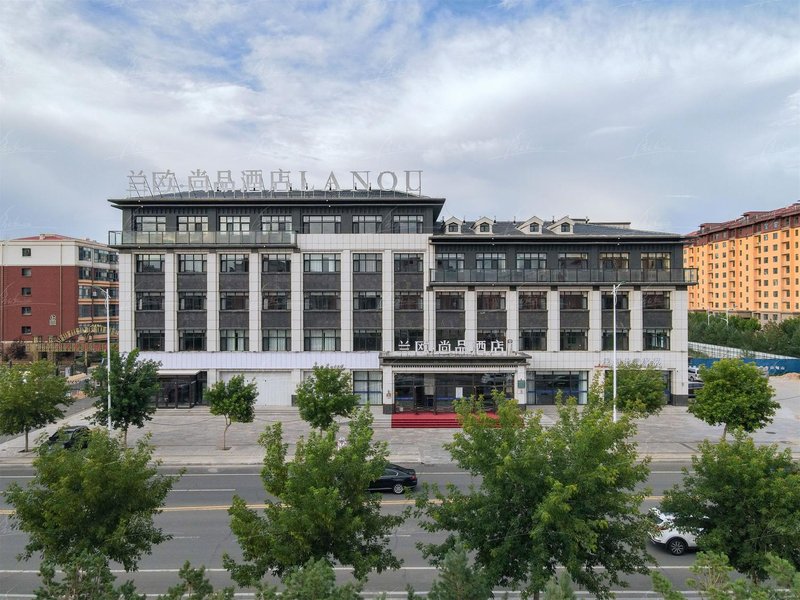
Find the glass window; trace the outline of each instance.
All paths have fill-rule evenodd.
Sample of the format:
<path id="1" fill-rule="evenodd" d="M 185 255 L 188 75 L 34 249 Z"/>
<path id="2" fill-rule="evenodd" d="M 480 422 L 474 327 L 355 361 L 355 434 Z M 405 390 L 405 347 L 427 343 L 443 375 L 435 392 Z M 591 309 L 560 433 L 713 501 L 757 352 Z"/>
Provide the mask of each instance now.
<path id="1" fill-rule="evenodd" d="M 206 330 L 178 330 L 179 340 L 179 351 L 206 351 Z"/>
<path id="2" fill-rule="evenodd" d="M 177 221 L 178 232 L 208 232 L 208 216 L 178 216 Z"/>
<path id="3" fill-rule="evenodd" d="M 89 261 L 92 260 L 92 249 L 84 247 L 79 247 L 79 260 Z"/>
<path id="4" fill-rule="evenodd" d="M 382 293 L 378 291 L 360 291 L 353 294 L 353 310 L 374 311 L 379 311 L 382 307 Z"/>
<path id="5" fill-rule="evenodd" d="M 642 294 L 643 304 L 643 309 L 648 310 L 666 310 L 670 309 L 670 297 L 669 292 L 645 292 Z"/>
<path id="6" fill-rule="evenodd" d="M 417 341 L 424 341 L 423 330 L 421 329 L 396 329 L 394 333 L 395 350 L 414 350 Z"/>
<path id="7" fill-rule="evenodd" d="M 643 252 L 641 255 L 641 269 L 664 270 L 670 270 L 671 257 L 670 253 L 666 252 Z"/>
<path id="8" fill-rule="evenodd" d="M 163 292 L 136 292 L 136 309 L 140 311 L 160 311 L 164 310 L 164 296 Z"/>
<path id="9" fill-rule="evenodd" d="M 220 273 L 247 273 L 249 270 L 249 254 L 220 254 Z"/>
<path id="10" fill-rule="evenodd" d="M 413 311 L 423 310 L 423 296 L 422 292 L 407 292 L 395 292 L 394 309 L 397 310 L 415 310 Z"/>
<path id="11" fill-rule="evenodd" d="M 91 318 L 93 315 L 92 305 L 79 305 L 79 318 Z"/>
<path id="12" fill-rule="evenodd" d="M 423 233 L 423 215 L 393 215 L 392 232 L 395 233 Z"/>
<path id="13" fill-rule="evenodd" d="M 617 344 L 617 350 L 629 350 L 629 339 L 628 330 L 622 330 L 618 329 L 616 342 Z M 602 332 L 602 350 L 613 350 L 614 339 L 613 338 L 613 329 L 604 329 Z"/>
<path id="14" fill-rule="evenodd" d="M 207 269 L 207 254 L 178 254 L 178 273 L 205 273 Z"/>
<path id="15" fill-rule="evenodd" d="M 479 227 L 479 232 L 483 233 L 487 233 L 491 231 L 490 225 L 487 223 L 482 223 Z"/>
<path id="16" fill-rule="evenodd" d="M 336 329 L 306 329 L 304 332 L 304 351 L 340 351 L 340 330 Z"/>
<path id="17" fill-rule="evenodd" d="M 179 310 L 186 311 L 184 310 L 201 311 L 206 310 L 206 294 L 203 292 L 178 292 L 179 306 Z"/>
<path id="18" fill-rule="evenodd" d="M 554 404 L 559 391 L 564 399 L 571 397 L 576 398 L 579 404 L 585 404 L 587 400 L 588 388 L 588 371 L 578 371 L 574 372 L 564 371 L 527 371 L 527 404 Z"/>
<path id="19" fill-rule="evenodd" d="M 663 329 L 644 329 L 644 339 L 643 350 L 670 350 L 670 331 Z"/>
<path id="20" fill-rule="evenodd" d="M 315 311 L 332 311 L 339 310 L 340 306 L 340 296 L 339 292 L 304 292 L 304 310 Z"/>
<path id="21" fill-rule="evenodd" d="M 502 270 L 506 268 L 506 257 L 505 253 L 477 253 L 476 258 L 476 269 L 481 270 Z"/>
<path id="22" fill-rule="evenodd" d="M 309 253 L 303 255 L 304 272 L 311 273 L 336 273 L 340 272 L 340 255 L 332 253 Z"/>
<path id="23" fill-rule="evenodd" d="M 30 335 L 32 332 L 32 327 L 30 326 L 21 326 L 21 334 L 24 335 Z"/>
<path id="24" fill-rule="evenodd" d="M 520 338 L 519 347 L 521 351 L 545 351 L 547 348 L 547 334 L 546 330 L 540 329 L 522 329 L 520 332 Z"/>
<path id="25" fill-rule="evenodd" d="M 436 270 L 457 271 L 463 270 L 465 266 L 464 253 L 441 253 L 436 255 Z"/>
<path id="26" fill-rule="evenodd" d="M 560 349 L 563 351 L 585 351 L 588 347 L 588 334 L 587 330 L 581 329 L 565 329 L 560 331 Z"/>
<path id="27" fill-rule="evenodd" d="M 382 347 L 382 335 L 380 329 L 353 329 L 353 351 L 380 351 Z"/>
<path id="28" fill-rule="evenodd" d="M 354 215 L 352 222 L 352 233 L 380 233 L 382 229 L 382 216 L 378 215 Z"/>
<path id="29" fill-rule="evenodd" d="M 133 230 L 143 232 L 161 232 L 166 231 L 166 216 L 137 216 L 133 218 Z"/>
<path id="30" fill-rule="evenodd" d="M 558 258 L 558 269 L 588 269 L 588 253 L 559 253 Z"/>
<path id="31" fill-rule="evenodd" d="M 262 257 L 262 272 L 267 273 L 289 273 L 291 269 L 291 254 L 264 254 Z"/>
<path id="32" fill-rule="evenodd" d="M 241 311 L 248 310 L 249 306 L 249 294 L 246 292 L 220 292 L 220 311 Z"/>
<path id="33" fill-rule="evenodd" d="M 586 292 L 560 292 L 560 310 L 587 310 L 588 306 L 588 297 Z"/>
<path id="34" fill-rule="evenodd" d="M 629 253 L 625 252 L 601 252 L 599 258 L 600 268 L 606 270 L 625 269 L 629 269 Z"/>
<path id="35" fill-rule="evenodd" d="M 308 234 L 331 234 L 340 232 L 341 220 L 341 216 L 335 215 L 304 215 L 302 219 L 303 221 L 303 233 Z"/>
<path id="36" fill-rule="evenodd" d="M 22 306 L 21 309 L 21 315 L 26 316 L 32 315 L 32 307 L 28 306 Z"/>
<path id="37" fill-rule="evenodd" d="M 421 273 L 423 270 L 422 254 L 395 253 L 394 256 L 394 273 L 413 273 L 417 272 Z"/>
<path id="38" fill-rule="evenodd" d="M 547 292 L 520 292 L 518 298 L 519 310 L 531 311 L 536 310 L 547 310 Z"/>
<path id="39" fill-rule="evenodd" d="M 263 331 L 262 342 L 262 347 L 263 351 L 291 351 L 291 330 L 287 329 L 266 329 Z"/>
<path id="40" fill-rule="evenodd" d="M 87 286 L 82 285 L 78 287 L 79 294 L 79 298 L 90 298 L 94 297 L 93 287 Z"/>
<path id="41" fill-rule="evenodd" d="M 477 329 L 477 341 L 484 341 L 485 343 L 486 350 L 491 350 L 491 343 L 499 341 L 505 343 L 506 339 L 506 330 L 490 329 Z"/>
<path id="42" fill-rule="evenodd" d="M 248 331 L 244 329 L 222 329 L 220 332 L 220 351 L 249 351 L 249 340 Z"/>
<path id="43" fill-rule="evenodd" d="M 24 277 L 31 277 L 32 275 L 32 269 L 30 268 L 22 268 L 21 271 L 21 276 Z"/>
<path id="44" fill-rule="evenodd" d="M 437 347 L 442 342 L 449 342 L 452 350 L 456 348 L 459 341 L 463 341 L 465 338 L 464 333 L 464 329 L 455 329 L 443 328 L 436 330 L 436 343 Z"/>
<path id="45" fill-rule="evenodd" d="M 353 392 L 359 396 L 361 404 L 365 404 L 378 405 L 382 404 L 382 371 L 353 371 Z"/>
<path id="46" fill-rule="evenodd" d="M 523 270 L 527 270 L 546 269 L 547 263 L 547 255 L 544 253 L 518 253 L 516 256 L 516 269 Z"/>
<path id="47" fill-rule="evenodd" d="M 370 273 L 377 273 L 382 272 L 382 255 L 379 253 L 353 253 L 353 272 Z"/>
<path id="48" fill-rule="evenodd" d="M 458 233 L 460 229 L 459 224 L 455 223 L 450 223 L 448 226 L 448 232 L 453 233 Z"/>
<path id="49" fill-rule="evenodd" d="M 25 257 L 31 257 L 31 248 L 22 248 L 21 251 L 22 256 Z"/>
<path id="50" fill-rule="evenodd" d="M 436 311 L 446 311 L 450 310 L 455 311 L 464 311 L 464 292 L 437 292 L 435 296 L 436 300 Z"/>
<path id="51" fill-rule="evenodd" d="M 250 232 L 250 216 L 242 216 L 236 215 L 234 216 L 220 216 L 219 219 L 220 226 L 219 230 L 223 232 Z"/>
<path id="52" fill-rule="evenodd" d="M 136 273 L 162 273 L 164 268 L 164 255 L 160 254 L 136 254 Z"/>
<path id="53" fill-rule="evenodd" d="M 562 223 L 560 227 L 562 233 L 563 232 L 570 232 L 571 227 L 569 223 Z"/>
<path id="54" fill-rule="evenodd" d="M 540 224 L 535 222 L 528 225 L 529 232 L 534 233 L 538 233 L 540 229 Z"/>
<path id="55" fill-rule="evenodd" d="M 505 293 L 491 292 L 477 292 L 477 310 L 489 310 L 494 311 L 506 309 L 506 297 Z"/>
<path id="56" fill-rule="evenodd" d="M 284 291 L 272 291 L 262 293 L 262 310 L 269 311 L 283 311 L 290 310 L 290 296 L 288 292 Z"/>
<path id="57" fill-rule="evenodd" d="M 629 310 L 629 298 L 627 292 L 617 292 L 616 297 L 616 310 Z M 601 305 L 603 310 L 614 310 L 614 296 L 612 292 L 603 292 L 601 296 Z"/>
<path id="58" fill-rule="evenodd" d="M 265 232 L 278 232 L 293 231 L 292 220 L 291 215 L 261 215 L 261 230 Z"/>
<path id="59" fill-rule="evenodd" d="M 164 348 L 164 330 L 159 330 L 144 329 L 142 330 L 137 330 L 137 348 L 143 351 L 162 351 Z"/>

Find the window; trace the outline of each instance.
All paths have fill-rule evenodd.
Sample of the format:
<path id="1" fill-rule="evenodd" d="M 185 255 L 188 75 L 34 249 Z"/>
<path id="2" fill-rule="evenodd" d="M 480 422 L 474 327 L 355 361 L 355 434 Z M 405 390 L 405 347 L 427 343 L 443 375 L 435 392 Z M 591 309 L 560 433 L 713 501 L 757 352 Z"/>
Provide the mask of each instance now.
<path id="1" fill-rule="evenodd" d="M 423 215 L 396 215 L 393 217 L 392 230 L 393 233 L 423 233 Z"/>
<path id="2" fill-rule="evenodd" d="M 481 223 L 479 227 L 479 232 L 483 233 L 487 233 L 491 231 L 491 226 L 487 223 Z"/>
<path id="3" fill-rule="evenodd" d="M 395 350 L 415 350 L 416 342 L 424 340 L 422 329 L 396 329 L 394 333 L 395 346 Z"/>
<path id="4" fill-rule="evenodd" d="M 144 351 L 162 351 L 164 347 L 164 330 L 159 330 L 144 329 L 142 330 L 137 330 L 137 348 Z"/>
<path id="5" fill-rule="evenodd" d="M 220 216 L 219 221 L 220 225 L 219 230 L 225 232 L 248 232 L 250 229 L 250 216 Z"/>
<path id="6" fill-rule="evenodd" d="M 527 404 L 554 404 L 559 391 L 564 398 L 575 397 L 579 404 L 586 404 L 588 392 L 588 371 L 567 372 L 563 371 L 527 371 Z"/>
<path id="7" fill-rule="evenodd" d="M 249 254 L 220 254 L 220 273 L 248 273 L 249 269 Z"/>
<path id="8" fill-rule="evenodd" d="M 360 291 L 353 294 L 353 310 L 372 311 L 379 311 L 382 307 L 382 296 L 380 291 Z"/>
<path id="9" fill-rule="evenodd" d="M 21 290 L 21 296 L 31 296 L 32 294 L 32 288 L 28 287 L 22 287 Z"/>
<path id="10" fill-rule="evenodd" d="M 136 273 L 162 273 L 164 269 L 164 255 L 158 254 L 138 254 L 136 257 Z"/>
<path id="11" fill-rule="evenodd" d="M 92 305 L 79 305 L 79 318 L 91 318 L 93 315 Z"/>
<path id="12" fill-rule="evenodd" d="M 589 269 L 588 260 L 588 253 L 559 253 L 558 258 L 558 269 Z"/>
<path id="13" fill-rule="evenodd" d="M 141 232 L 162 232 L 166 231 L 166 216 L 137 216 L 133 218 L 133 230 Z"/>
<path id="14" fill-rule="evenodd" d="M 617 350 L 629 350 L 629 341 L 628 330 L 622 330 L 618 329 L 616 338 Z M 613 329 L 604 329 L 602 332 L 602 350 L 613 350 L 614 338 L 613 333 Z"/>
<path id="15" fill-rule="evenodd" d="M 340 296 L 339 292 L 304 292 L 304 310 L 311 311 L 335 311 L 340 309 Z"/>
<path id="16" fill-rule="evenodd" d="M 249 351 L 249 342 L 248 331 L 244 329 L 222 329 L 220 332 L 220 351 Z"/>
<path id="17" fill-rule="evenodd" d="M 31 326 L 21 326 L 21 334 L 24 335 L 29 335 L 33 332 Z"/>
<path id="18" fill-rule="evenodd" d="M 308 234 L 331 234 L 340 232 L 341 217 L 337 215 L 304 215 L 302 219 L 303 221 L 303 233 Z"/>
<path id="19" fill-rule="evenodd" d="M 205 254 L 180 254 L 178 257 L 178 273 L 205 273 L 207 269 L 207 258 Z"/>
<path id="20" fill-rule="evenodd" d="M 184 311 L 202 311 L 206 309 L 206 294 L 203 292 L 178 292 L 179 306 L 179 310 Z"/>
<path id="21" fill-rule="evenodd" d="M 588 298 L 586 292 L 562 292 L 560 295 L 560 310 L 587 310 L 588 306 Z"/>
<path id="22" fill-rule="evenodd" d="M 340 272 L 340 254 L 329 254 L 311 253 L 303 255 L 304 264 L 304 272 L 309 273 L 336 273 Z"/>
<path id="23" fill-rule="evenodd" d="M 293 231 L 292 219 L 291 215 L 261 215 L 261 230 L 265 232 L 280 232 Z"/>
<path id="24" fill-rule="evenodd" d="M 587 350 L 588 344 L 588 334 L 587 330 L 579 329 L 565 329 L 560 331 L 560 349 L 563 351 L 583 351 Z"/>
<path id="25" fill-rule="evenodd" d="M 477 341 L 481 341 L 485 342 L 486 350 L 491 350 L 491 343 L 499 341 L 505 343 L 506 339 L 506 330 L 488 329 L 477 329 Z"/>
<path id="26" fill-rule="evenodd" d="M 540 224 L 535 222 L 528 225 L 529 232 L 534 233 L 538 233 L 540 229 Z"/>
<path id="27" fill-rule="evenodd" d="M 206 330 L 178 330 L 179 344 L 179 351 L 206 351 Z"/>
<path id="28" fill-rule="evenodd" d="M 524 329 L 520 331 L 520 339 L 519 346 L 521 351 L 545 351 L 547 348 L 547 334 L 546 330 L 540 329 Z"/>
<path id="29" fill-rule="evenodd" d="M 360 404 L 371 404 L 378 405 L 382 404 L 382 371 L 353 371 L 353 392 L 360 397 Z"/>
<path id="30" fill-rule="evenodd" d="M 394 304 L 394 308 L 396 311 L 407 310 L 412 310 L 416 311 L 423 310 L 423 296 L 422 292 L 395 292 Z"/>
<path id="31" fill-rule="evenodd" d="M 177 227 L 179 232 L 208 232 L 208 216 L 177 216 Z"/>
<path id="32" fill-rule="evenodd" d="M 436 343 L 437 347 L 441 342 L 450 342 L 451 349 L 455 349 L 460 341 L 464 340 L 464 329 L 444 329 L 436 329 Z"/>
<path id="33" fill-rule="evenodd" d="M 249 294 L 246 292 L 220 292 L 220 311 L 241 311 L 248 310 L 249 306 Z"/>
<path id="34" fill-rule="evenodd" d="M 448 226 L 448 232 L 451 233 L 458 233 L 460 229 L 459 224 L 455 223 L 450 223 Z"/>
<path id="35" fill-rule="evenodd" d="M 604 270 L 627 269 L 629 268 L 629 253 L 625 252 L 601 252 L 599 258 L 600 268 Z"/>
<path id="36" fill-rule="evenodd" d="M 481 270 L 502 270 L 506 268 L 506 255 L 503 253 L 476 253 L 476 269 Z"/>
<path id="37" fill-rule="evenodd" d="M 643 350 L 669 350 L 670 346 L 670 331 L 661 329 L 644 329 L 644 339 Z"/>
<path id="38" fill-rule="evenodd" d="M 267 329 L 263 331 L 262 346 L 263 351 L 291 351 L 291 331 L 288 329 Z"/>
<path id="39" fill-rule="evenodd" d="M 136 292 L 136 309 L 140 311 L 164 311 L 164 296 L 163 292 Z"/>
<path id="40" fill-rule="evenodd" d="M 546 292 L 520 292 L 518 298 L 519 310 L 524 311 L 543 310 L 547 310 L 547 296 Z"/>
<path id="41" fill-rule="evenodd" d="M 31 277 L 32 275 L 32 269 L 30 268 L 22 268 L 21 271 L 21 276 L 24 277 Z"/>
<path id="42" fill-rule="evenodd" d="M 616 297 L 616 310 L 629 310 L 629 300 L 627 292 L 617 292 Z M 601 305 L 603 310 L 614 310 L 614 304 L 613 293 L 609 292 L 603 292 L 601 298 Z"/>
<path id="43" fill-rule="evenodd" d="M 394 255 L 394 273 L 421 273 L 423 270 L 422 254 L 413 254 L 399 253 Z"/>
<path id="44" fill-rule="evenodd" d="M 353 332 L 353 351 L 380 351 L 382 347 L 382 335 L 380 329 L 355 329 Z"/>
<path id="45" fill-rule="evenodd" d="M 93 287 L 89 286 L 80 285 L 78 288 L 79 294 L 79 298 L 93 298 L 94 296 Z"/>
<path id="46" fill-rule="evenodd" d="M 32 315 L 32 307 L 28 306 L 22 306 L 21 309 L 21 314 L 24 316 L 28 316 Z"/>
<path id="47" fill-rule="evenodd" d="M 437 292 L 435 297 L 436 299 L 436 311 L 464 311 L 464 292 Z"/>
<path id="48" fill-rule="evenodd" d="M 379 253 L 353 253 L 353 272 L 372 273 L 378 273 L 382 272 L 382 255 Z"/>
<path id="49" fill-rule="evenodd" d="M 658 252 L 643 252 L 641 255 L 641 269 L 660 270 L 670 270 L 671 257 L 670 253 Z"/>
<path id="50" fill-rule="evenodd" d="M 562 223 L 560 227 L 560 229 L 562 233 L 566 233 L 570 232 L 571 227 L 569 223 Z"/>
<path id="51" fill-rule="evenodd" d="M 31 248 L 24 248 L 24 246 L 21 250 L 21 255 L 24 257 L 31 257 Z"/>
<path id="52" fill-rule="evenodd" d="M 271 292 L 264 292 L 262 296 L 262 310 L 269 311 L 283 311 L 290 310 L 290 300 L 289 293 L 284 291 L 275 291 Z"/>
<path id="53" fill-rule="evenodd" d="M 304 332 L 304 351 L 340 351 L 340 331 L 336 329 L 306 329 Z"/>
<path id="54" fill-rule="evenodd" d="M 670 297 L 669 292 L 646 292 L 642 294 L 643 302 L 643 309 L 648 310 L 670 310 Z"/>
<path id="55" fill-rule="evenodd" d="M 93 256 L 92 249 L 84 247 L 79 247 L 78 251 L 79 253 L 79 260 L 86 261 L 91 261 Z"/>
<path id="56" fill-rule="evenodd" d="M 456 271 L 463 270 L 465 265 L 464 260 L 464 253 L 442 253 L 436 255 L 436 270 Z"/>
<path id="57" fill-rule="evenodd" d="M 262 256 L 262 272 L 267 273 L 289 273 L 291 269 L 291 254 L 266 254 Z"/>
<path id="58" fill-rule="evenodd" d="M 516 269 L 524 270 L 546 269 L 547 255 L 543 253 L 518 253 L 516 256 Z"/>
<path id="59" fill-rule="evenodd" d="M 379 215 L 354 215 L 352 221 L 352 233 L 380 233 L 382 229 L 382 217 Z"/>
<path id="60" fill-rule="evenodd" d="M 505 293 L 489 292 L 477 292 L 477 310 L 489 310 L 491 311 L 506 310 L 506 297 Z"/>

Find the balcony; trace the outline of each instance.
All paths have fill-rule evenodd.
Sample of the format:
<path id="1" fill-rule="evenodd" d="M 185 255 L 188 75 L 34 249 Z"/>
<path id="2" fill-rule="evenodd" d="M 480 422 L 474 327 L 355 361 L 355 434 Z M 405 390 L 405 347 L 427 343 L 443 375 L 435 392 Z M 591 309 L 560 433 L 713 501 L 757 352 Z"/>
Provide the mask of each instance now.
<path id="1" fill-rule="evenodd" d="M 697 283 L 697 269 L 685 268 L 665 270 L 635 269 L 613 270 L 589 269 L 543 269 L 529 270 L 513 269 L 491 270 L 470 269 L 462 270 L 430 270 L 430 285 L 488 283 L 521 284 L 525 283 L 546 285 L 570 283 L 579 284 L 613 284 L 621 282 L 635 284 L 676 284 L 691 285 Z"/>
<path id="2" fill-rule="evenodd" d="M 292 247 L 296 245 L 296 234 L 292 232 L 268 232 L 256 231 L 242 232 L 206 231 L 178 232 L 174 231 L 156 232 L 124 231 L 109 231 L 108 245 L 116 248 L 133 247 L 208 246 L 273 246 Z"/>

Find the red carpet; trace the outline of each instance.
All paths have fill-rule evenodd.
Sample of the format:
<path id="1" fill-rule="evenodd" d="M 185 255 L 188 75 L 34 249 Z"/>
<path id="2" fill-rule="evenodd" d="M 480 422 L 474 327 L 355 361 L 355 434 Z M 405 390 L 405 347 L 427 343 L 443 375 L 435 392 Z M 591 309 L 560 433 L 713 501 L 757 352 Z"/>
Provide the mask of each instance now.
<path id="1" fill-rule="evenodd" d="M 418 413 L 409 412 L 397 413 L 392 415 L 391 428 L 460 428 L 456 413 L 442 413 L 436 414 L 429 412 L 420 412 Z M 496 419 L 495 413 L 489 413 L 489 415 Z"/>

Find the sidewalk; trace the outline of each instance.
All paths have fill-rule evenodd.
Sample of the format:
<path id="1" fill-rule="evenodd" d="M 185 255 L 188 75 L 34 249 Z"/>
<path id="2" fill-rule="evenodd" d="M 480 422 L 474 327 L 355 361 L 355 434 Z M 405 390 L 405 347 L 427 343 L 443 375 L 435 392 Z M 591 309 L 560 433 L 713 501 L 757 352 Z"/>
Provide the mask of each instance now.
<path id="1" fill-rule="evenodd" d="M 131 429 L 128 434 L 129 445 L 148 433 L 155 448 L 154 456 L 170 466 L 259 465 L 265 453 L 256 441 L 266 425 L 279 421 L 283 423 L 284 439 L 289 445 L 288 455 L 293 457 L 295 444 L 299 436 L 307 435 L 310 429 L 293 408 L 257 408 L 254 422 L 249 424 L 232 424 L 227 435 L 228 451 L 219 450 L 224 423 L 222 417 L 211 416 L 206 406 L 189 409 L 159 409 L 143 429 Z M 688 461 L 702 439 L 719 440 L 723 427 L 710 427 L 689 414 L 685 407 L 667 406 L 658 416 L 640 421 L 636 437 L 641 455 L 664 461 Z M 375 439 L 388 442 L 390 461 L 401 463 L 441 464 L 451 462 L 450 454 L 441 446 L 451 440 L 457 429 L 390 429 L 385 415 L 376 414 Z M 790 448 L 795 457 L 800 458 L 800 380 L 784 376 L 771 378 L 770 382 L 776 391 L 775 399 L 782 403 L 772 424 L 753 434 L 758 444 L 776 443 L 780 449 Z M 24 435 L 0 444 L 0 466 L 29 465 L 35 453 L 24 453 Z M 89 408 L 47 427 L 29 434 L 32 447 L 40 437 L 49 435 L 63 425 L 87 424 L 95 409 Z M 556 406 L 542 406 L 543 424 L 553 423 L 556 414 Z"/>

